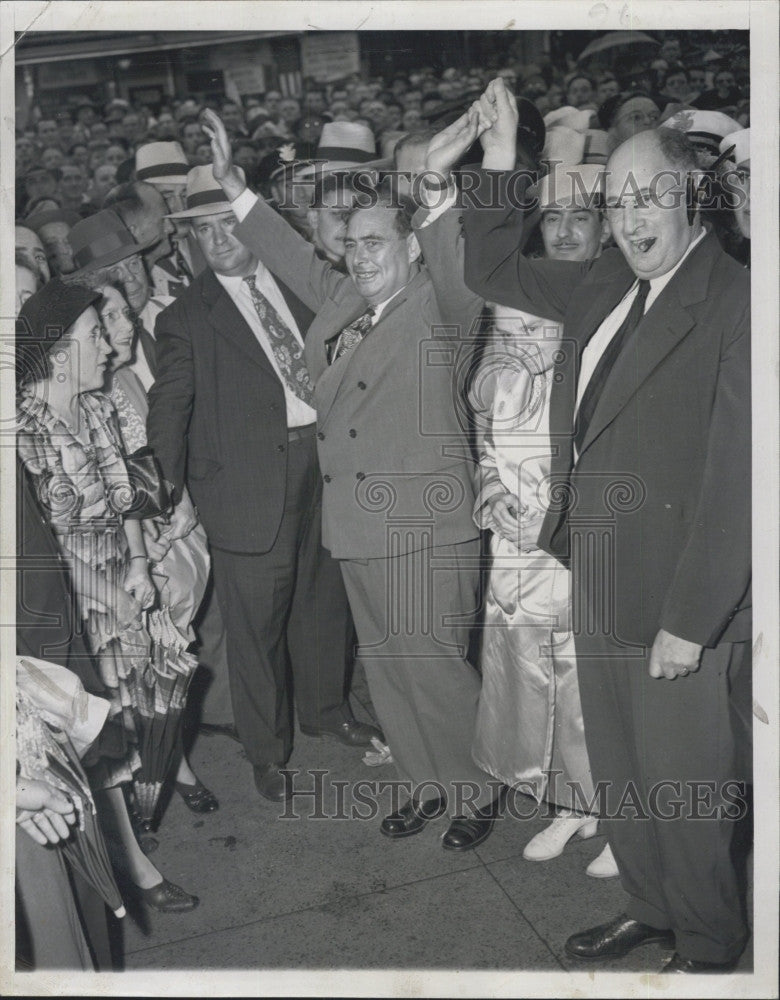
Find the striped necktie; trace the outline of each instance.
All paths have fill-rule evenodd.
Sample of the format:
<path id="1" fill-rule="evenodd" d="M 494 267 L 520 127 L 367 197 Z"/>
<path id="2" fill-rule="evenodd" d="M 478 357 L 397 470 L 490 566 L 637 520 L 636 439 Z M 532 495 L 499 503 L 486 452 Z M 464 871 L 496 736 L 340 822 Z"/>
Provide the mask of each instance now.
<path id="1" fill-rule="evenodd" d="M 282 375 L 290 390 L 309 406 L 313 406 L 313 388 L 303 354 L 303 348 L 293 333 L 270 302 L 256 286 L 256 277 L 250 274 L 243 279 L 249 287 L 255 309 L 268 337 L 276 361 Z"/>

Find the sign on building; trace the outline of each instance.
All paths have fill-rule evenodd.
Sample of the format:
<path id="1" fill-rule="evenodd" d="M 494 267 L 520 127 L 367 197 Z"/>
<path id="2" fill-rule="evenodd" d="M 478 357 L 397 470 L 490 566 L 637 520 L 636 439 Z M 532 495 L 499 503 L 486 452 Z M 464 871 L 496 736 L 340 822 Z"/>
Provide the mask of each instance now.
<path id="1" fill-rule="evenodd" d="M 360 71 L 360 54 L 359 37 L 357 32 L 324 32 L 305 34 L 301 41 L 302 71 L 304 78 L 310 77 L 318 82 L 325 83 L 334 81 Z"/>

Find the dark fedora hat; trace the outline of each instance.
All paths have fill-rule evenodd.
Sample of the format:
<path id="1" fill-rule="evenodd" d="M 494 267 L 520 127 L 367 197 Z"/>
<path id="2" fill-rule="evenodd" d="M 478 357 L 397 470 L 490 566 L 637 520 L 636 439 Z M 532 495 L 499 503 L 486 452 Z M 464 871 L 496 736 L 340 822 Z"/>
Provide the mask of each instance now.
<path id="1" fill-rule="evenodd" d="M 77 270 L 68 277 L 79 277 L 88 272 L 108 267 L 142 251 L 142 247 L 137 243 L 118 215 L 112 209 L 104 209 L 76 223 L 69 232 L 68 239 L 73 252 L 73 260 Z"/>
<path id="2" fill-rule="evenodd" d="M 101 293 L 77 283 L 68 283 L 56 276 L 45 284 L 41 289 L 26 300 L 21 309 L 16 324 L 16 370 L 17 380 L 20 384 L 35 376 L 45 377 L 47 372 L 44 358 L 82 314 L 101 299 Z"/>

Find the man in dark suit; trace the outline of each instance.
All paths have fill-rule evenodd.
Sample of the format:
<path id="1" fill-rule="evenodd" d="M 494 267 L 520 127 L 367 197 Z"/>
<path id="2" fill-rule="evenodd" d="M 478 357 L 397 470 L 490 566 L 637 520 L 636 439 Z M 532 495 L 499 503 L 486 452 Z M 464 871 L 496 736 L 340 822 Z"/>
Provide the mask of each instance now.
<path id="1" fill-rule="evenodd" d="M 231 693 L 237 732 L 253 766 L 257 790 L 270 800 L 283 801 L 291 792 L 279 770 L 291 753 L 292 731 L 287 692 L 289 663 L 292 669 L 300 726 L 308 734 L 332 736 L 351 746 L 366 746 L 379 731 L 354 719 L 345 695 L 345 672 L 353 628 L 338 567 L 320 545 L 321 483 L 316 458 L 315 419 L 308 374 L 302 358 L 303 339 L 312 314 L 289 290 L 276 283 L 259 261 L 233 234 L 236 220 L 208 165 L 190 171 L 184 217 L 189 218 L 208 267 L 156 321 L 158 375 L 149 395 L 148 440 L 179 495 L 186 482 L 210 541 L 216 591 L 226 625 Z"/>
<path id="2" fill-rule="evenodd" d="M 242 222 L 236 233 L 316 313 L 306 341 L 306 357 L 313 382 L 319 456 L 323 474 L 323 542 L 341 565 L 372 697 L 400 775 L 412 796 L 384 819 L 380 830 L 391 839 L 413 835 L 448 809 L 453 818 L 442 840 L 445 850 L 471 850 L 491 833 L 495 811 L 496 786 L 469 756 L 481 681 L 464 654 L 475 611 L 479 564 L 478 532 L 471 517 L 474 496 L 468 449 L 453 403 L 453 372 L 461 336 L 467 335 L 483 304 L 465 288 L 456 248 L 461 235 L 457 213 L 448 212 L 424 228 L 380 194 L 371 207 L 357 208 L 349 217 L 345 244 L 347 275 L 323 260 L 268 204 L 248 191 L 231 161 L 228 139 L 216 114 L 204 112 L 214 152 L 214 169 Z"/>
<path id="3" fill-rule="evenodd" d="M 512 177 L 516 108 L 501 81 L 494 81 L 480 100 L 489 127 L 484 137 L 485 159 L 472 205 L 465 212 L 467 284 L 492 300 L 564 321 L 565 345 L 551 400 L 551 429 L 555 445 L 551 493 L 569 497 L 549 510 L 538 544 L 573 568 L 576 650 L 586 738 L 594 781 L 606 783 L 599 804 L 629 902 L 624 915 L 568 939 L 566 952 L 579 959 L 619 958 L 641 944 L 657 940 L 677 949 L 665 971 L 725 971 L 734 965 L 748 936 L 729 850 L 734 820 L 741 810 L 737 757 L 748 728 L 734 710 L 750 677 L 750 442 L 749 275 L 721 251 L 714 234 L 703 230 L 693 198 L 700 178 L 695 153 L 686 138 L 665 130 L 643 132 L 619 147 L 608 162 L 607 213 L 617 247 L 590 264 L 525 259 L 520 252 L 494 254 L 497 236 L 515 212 L 507 193 L 523 194 Z"/>

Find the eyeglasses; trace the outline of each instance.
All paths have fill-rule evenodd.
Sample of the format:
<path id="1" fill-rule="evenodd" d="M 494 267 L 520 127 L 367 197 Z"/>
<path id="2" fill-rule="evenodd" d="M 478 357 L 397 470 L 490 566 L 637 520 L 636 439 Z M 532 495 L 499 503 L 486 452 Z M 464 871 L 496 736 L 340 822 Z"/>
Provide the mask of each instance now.
<path id="1" fill-rule="evenodd" d="M 110 274 L 115 278 L 121 276 L 123 272 L 128 271 L 134 275 L 139 275 L 143 273 L 144 269 L 143 259 L 139 256 L 133 256 L 117 263 L 111 269 Z"/>

